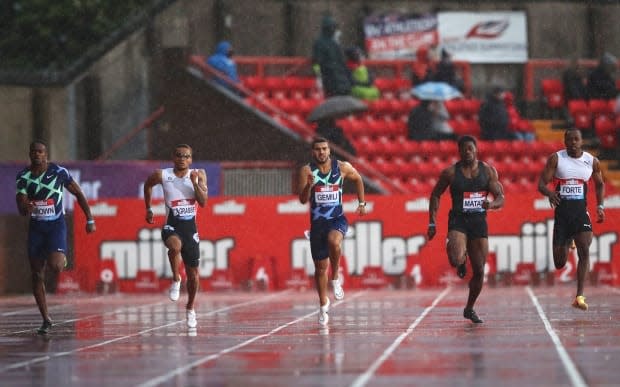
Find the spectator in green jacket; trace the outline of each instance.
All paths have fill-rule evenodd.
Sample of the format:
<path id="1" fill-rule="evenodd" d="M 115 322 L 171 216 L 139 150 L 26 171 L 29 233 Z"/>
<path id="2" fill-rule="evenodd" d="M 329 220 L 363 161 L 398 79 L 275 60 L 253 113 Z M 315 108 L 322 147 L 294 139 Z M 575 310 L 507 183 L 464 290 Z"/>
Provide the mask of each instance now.
<path id="1" fill-rule="evenodd" d="M 380 93 L 378 88 L 374 84 L 374 80 L 367 68 L 362 62 L 362 51 L 357 47 L 351 47 L 346 50 L 345 53 L 347 60 L 347 66 L 351 72 L 352 81 L 353 85 L 352 86 L 351 95 L 362 100 L 375 100 L 380 98 Z"/>

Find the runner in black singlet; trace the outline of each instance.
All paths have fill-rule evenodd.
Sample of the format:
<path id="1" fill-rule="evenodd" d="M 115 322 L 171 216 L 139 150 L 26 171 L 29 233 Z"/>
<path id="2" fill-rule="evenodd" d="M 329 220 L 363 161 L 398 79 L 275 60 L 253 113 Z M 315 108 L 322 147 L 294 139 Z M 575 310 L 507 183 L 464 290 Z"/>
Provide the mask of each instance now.
<path id="1" fill-rule="evenodd" d="M 589 153 L 582 150 L 583 139 L 579 129 L 570 129 L 565 132 L 564 140 L 566 149 L 556 152 L 549 156 L 548 160 L 539 180 L 538 189 L 541 193 L 549 198 L 551 205 L 555 208 L 553 238 L 553 255 L 555 267 L 559 269 L 563 268 L 567 261 L 568 251 L 573 241 L 576 247 L 579 260 L 577 270 L 577 295 L 571 306 L 584 310 L 588 309 L 583 292 L 585 279 L 589 269 L 589 249 L 593 238 L 592 225 L 587 208 L 587 182 L 593 177 L 595 184 L 597 207 L 597 222 L 603 222 L 605 217 L 603 204 L 604 196 L 604 182 L 599 160 Z M 554 190 L 549 189 L 548 184 L 554 182 Z"/>
<path id="2" fill-rule="evenodd" d="M 16 198 L 17 207 L 20 214 L 30 217 L 28 240 L 28 254 L 32 277 L 32 291 L 43 319 L 43 325 L 38 329 L 38 334 L 47 334 L 52 326 L 52 322 L 47 309 L 44 276 L 46 266 L 50 268 L 56 279 L 66 264 L 67 240 L 67 230 L 64 216 L 63 195 L 65 188 L 76 197 L 77 202 L 87 219 L 86 232 L 91 233 L 96 230 L 95 222 L 86 199 L 79 185 L 72 177 L 67 169 L 48 161 L 47 145 L 40 141 L 35 141 L 30 144 L 29 153 L 31 164 L 18 173 L 16 180 L 17 191 Z"/>
<path id="3" fill-rule="evenodd" d="M 488 230 L 486 218 L 487 210 L 501 208 L 504 203 L 503 189 L 498 180 L 498 174 L 494 167 L 477 159 L 477 144 L 475 138 L 468 136 L 464 136 L 459 139 L 458 144 L 460 159 L 457 163 L 443 170 L 430 196 L 429 213 L 429 223 L 427 233 L 428 239 L 432 240 L 436 233 L 436 215 L 439 207 L 440 197 L 449 186 L 452 199 L 452 207 L 449 214 L 447 242 L 446 248 L 449 261 L 452 266 L 457 268 L 457 273 L 462 279 L 466 275 L 466 257 L 469 256 L 472 270 L 472 277 L 469 282 L 469 296 L 463 315 L 475 323 L 483 322 L 477 315 L 473 308 L 476 301 L 482 289 L 484 276 L 484 267 L 488 253 Z M 493 196 L 493 201 L 488 198 L 489 193 Z"/>
<path id="4" fill-rule="evenodd" d="M 342 193 L 344 180 L 349 178 L 355 185 L 359 203 L 357 213 L 363 216 L 366 212 L 364 197 L 364 187 L 362 177 L 350 163 L 331 159 L 328 140 L 318 136 L 312 143 L 312 163 L 302 166 L 299 176 L 299 201 L 304 204 L 310 201 L 310 217 L 311 227 L 310 232 L 311 252 L 315 267 L 315 281 L 319 296 L 320 305 L 319 316 L 319 324 L 323 326 L 327 325 L 329 318 L 328 313 L 330 302 L 327 295 L 328 281 L 327 271 L 330 264 L 332 284 L 335 298 L 339 300 L 345 296 L 338 275 L 338 271 L 341 252 L 341 244 L 349 226 L 342 207 Z"/>

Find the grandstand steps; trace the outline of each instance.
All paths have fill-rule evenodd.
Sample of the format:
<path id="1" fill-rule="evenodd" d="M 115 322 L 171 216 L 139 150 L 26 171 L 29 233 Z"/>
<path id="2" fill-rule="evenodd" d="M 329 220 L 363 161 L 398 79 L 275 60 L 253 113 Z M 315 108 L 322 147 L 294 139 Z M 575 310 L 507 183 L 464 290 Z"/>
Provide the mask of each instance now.
<path id="1" fill-rule="evenodd" d="M 532 125 L 535 129 L 536 137 L 539 141 L 552 142 L 559 141 L 563 141 L 564 132 L 563 130 L 553 129 L 559 126 L 559 122 L 552 120 L 531 120 Z"/>
<path id="2" fill-rule="evenodd" d="M 604 177 L 606 181 L 616 188 L 620 188 L 620 168 L 617 160 L 599 160 Z"/>

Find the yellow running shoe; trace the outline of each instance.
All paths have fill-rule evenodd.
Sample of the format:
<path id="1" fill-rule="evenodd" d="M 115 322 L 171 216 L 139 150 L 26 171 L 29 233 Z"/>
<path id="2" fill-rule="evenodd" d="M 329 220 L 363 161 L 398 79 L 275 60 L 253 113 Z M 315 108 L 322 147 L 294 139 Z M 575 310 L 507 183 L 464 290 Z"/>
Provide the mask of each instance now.
<path id="1" fill-rule="evenodd" d="M 588 305 L 585 301 L 585 297 L 583 296 L 577 296 L 573 302 L 572 305 L 573 307 L 586 311 L 588 310 Z"/>

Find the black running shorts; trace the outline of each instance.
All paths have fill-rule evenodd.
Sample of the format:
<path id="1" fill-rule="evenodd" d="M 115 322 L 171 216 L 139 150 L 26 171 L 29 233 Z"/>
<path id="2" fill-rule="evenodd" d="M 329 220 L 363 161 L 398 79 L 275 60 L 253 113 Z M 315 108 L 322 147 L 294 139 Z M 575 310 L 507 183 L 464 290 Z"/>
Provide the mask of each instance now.
<path id="1" fill-rule="evenodd" d="M 488 238 L 488 227 L 486 219 L 486 212 L 476 213 L 456 213 L 451 210 L 449 214 L 448 231 L 456 230 L 465 234 L 469 240 L 484 238 Z"/>
<path id="2" fill-rule="evenodd" d="M 589 215 L 587 211 L 580 211 L 572 212 L 556 210 L 554 216 L 553 245 L 556 246 L 568 245 L 577 233 L 586 232 L 593 232 L 592 223 Z"/>
<path id="3" fill-rule="evenodd" d="M 169 220 L 162 230 L 161 235 L 164 242 L 172 235 L 177 235 L 181 240 L 182 244 L 181 253 L 183 261 L 186 266 L 194 268 L 198 267 L 200 258 L 199 245 L 199 238 L 196 225 L 195 220 L 177 220 L 171 221 Z"/>

